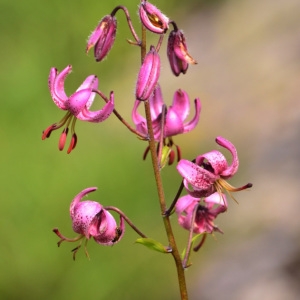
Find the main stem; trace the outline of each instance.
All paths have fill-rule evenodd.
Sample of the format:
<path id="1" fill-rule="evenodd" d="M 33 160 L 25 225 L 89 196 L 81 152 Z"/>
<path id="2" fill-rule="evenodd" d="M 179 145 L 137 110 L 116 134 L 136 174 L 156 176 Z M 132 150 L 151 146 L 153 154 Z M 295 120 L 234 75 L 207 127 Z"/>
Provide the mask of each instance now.
<path id="1" fill-rule="evenodd" d="M 152 125 L 150 109 L 149 100 L 144 101 L 145 111 L 146 118 L 149 137 L 149 146 L 152 160 L 152 164 L 156 183 L 158 194 L 161 212 L 163 219 L 164 224 L 170 246 L 172 250 L 172 255 L 174 259 L 177 271 L 178 281 L 181 297 L 182 300 L 187 300 L 188 296 L 185 278 L 184 270 L 179 252 L 176 243 L 171 224 L 169 216 L 165 216 L 166 207 L 166 203 L 165 199 L 163 186 L 159 166 L 156 150 L 156 147 Z M 141 54 L 142 62 L 146 54 L 146 30 L 142 25 L 142 33 Z"/>

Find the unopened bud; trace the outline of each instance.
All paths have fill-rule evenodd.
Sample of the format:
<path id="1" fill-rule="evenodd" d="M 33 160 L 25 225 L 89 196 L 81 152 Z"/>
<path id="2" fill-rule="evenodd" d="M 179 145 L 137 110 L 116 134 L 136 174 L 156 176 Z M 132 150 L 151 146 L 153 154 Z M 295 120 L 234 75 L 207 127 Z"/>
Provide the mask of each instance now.
<path id="1" fill-rule="evenodd" d="M 94 48 L 94 56 L 96 60 L 96 61 L 100 61 L 104 59 L 113 45 L 115 39 L 117 26 L 117 21 L 115 17 L 111 15 L 106 15 L 99 23 L 95 30 L 94 30 L 89 38 L 88 43 L 87 41 L 86 54 L 93 46 Z"/>
<path id="2" fill-rule="evenodd" d="M 152 4 L 146 1 L 142 1 L 139 8 L 139 13 L 140 19 L 142 23 L 146 28 L 152 32 L 156 33 L 161 34 L 165 33 L 168 30 L 169 18 L 162 14 L 160 10 Z"/>
<path id="3" fill-rule="evenodd" d="M 136 87 L 136 99 L 143 101 L 148 99 L 152 93 L 158 81 L 160 73 L 160 58 L 157 52 L 156 51 L 154 46 L 151 46 L 149 51 L 146 55 L 142 65 L 139 72 Z"/>
<path id="4" fill-rule="evenodd" d="M 177 30 L 172 30 L 169 35 L 168 42 L 167 51 L 167 55 L 169 60 L 170 66 L 174 75 L 179 76 L 181 72 L 182 73 L 185 74 L 188 68 L 189 63 L 190 64 L 197 64 L 197 63 L 190 55 L 187 50 L 187 48 L 185 38 L 182 31 L 175 29 Z"/>

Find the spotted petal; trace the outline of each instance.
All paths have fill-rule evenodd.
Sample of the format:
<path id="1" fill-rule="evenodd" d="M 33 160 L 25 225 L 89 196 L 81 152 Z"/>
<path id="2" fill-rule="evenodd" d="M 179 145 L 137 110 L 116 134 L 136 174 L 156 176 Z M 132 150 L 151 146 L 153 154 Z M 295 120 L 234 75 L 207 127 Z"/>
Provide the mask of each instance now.
<path id="1" fill-rule="evenodd" d="M 114 96 L 113 92 L 111 92 L 110 97 L 110 99 L 104 106 L 101 110 L 94 111 L 90 111 L 87 107 L 85 107 L 80 111 L 76 117 L 81 120 L 85 121 L 92 122 L 96 123 L 101 122 L 107 119 L 113 111 L 114 109 Z"/>
<path id="2" fill-rule="evenodd" d="M 72 65 L 68 65 L 66 68 L 59 73 L 57 69 L 55 68 L 51 68 L 48 80 L 48 85 L 50 92 L 52 98 L 54 102 L 60 109 L 65 110 L 67 109 L 66 104 L 66 102 L 68 98 L 65 92 L 64 86 L 64 82 L 66 78 L 66 76 L 70 73 L 72 69 Z"/>
<path id="3" fill-rule="evenodd" d="M 237 151 L 234 145 L 230 142 L 224 138 L 220 136 L 219 135 L 216 139 L 216 142 L 221 146 L 227 149 L 231 152 L 232 156 L 232 162 L 230 166 L 229 166 L 219 174 L 226 179 L 232 177 L 237 171 L 239 166 L 239 162 L 237 154 Z"/>

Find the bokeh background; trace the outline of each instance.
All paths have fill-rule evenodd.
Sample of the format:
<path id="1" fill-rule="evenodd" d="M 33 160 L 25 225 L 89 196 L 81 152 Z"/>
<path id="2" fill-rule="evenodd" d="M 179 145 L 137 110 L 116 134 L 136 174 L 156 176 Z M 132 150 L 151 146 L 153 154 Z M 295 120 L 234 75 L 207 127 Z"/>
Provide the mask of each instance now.
<path id="1" fill-rule="evenodd" d="M 100 81 L 100 88 L 106 95 L 111 90 L 115 91 L 116 107 L 129 122 L 133 102 L 134 86 L 139 66 L 139 50 L 126 44 L 126 38 L 131 38 L 123 13 L 118 13 L 118 33 L 116 43 L 107 60 L 100 64 L 95 62 L 91 52 L 87 57 L 84 52 L 86 39 L 101 18 L 117 5 L 122 4 L 128 7 L 135 25 L 140 24 L 135 20 L 138 1 L 126 0 L 120 1 L 16 1 L 0 0 L 0 50 L 2 107 L 0 111 L 1 155 L 0 266 L 0 299 L 178 299 L 178 290 L 172 257 L 153 252 L 133 242 L 137 237 L 128 226 L 122 242 L 112 247 L 102 247 L 91 241 L 88 246 L 91 261 L 80 250 L 74 263 L 70 250 L 76 246 L 64 243 L 57 249 L 58 238 L 50 231 L 56 226 L 67 236 L 74 237 L 68 212 L 70 202 L 77 193 L 86 187 L 97 186 L 99 190 L 89 195 L 89 199 L 120 208 L 149 236 L 166 243 L 150 163 L 141 159 L 146 144 L 133 137 L 113 116 L 99 125 L 77 122 L 78 147 L 69 155 L 57 150 L 59 132 L 53 132 L 50 139 L 42 142 L 41 133 L 46 127 L 62 118 L 63 112 L 58 110 L 51 100 L 47 85 L 49 69 L 54 66 L 61 70 L 68 64 L 73 64 L 73 71 L 66 81 L 66 91 L 71 94 L 88 74 L 98 74 Z M 203 249 L 192 257 L 193 266 L 187 270 L 187 280 L 191 299 L 298 299 L 300 293 L 299 190 L 299 129 L 300 117 L 299 102 L 300 80 L 300 2 L 296 0 L 222 0 L 196 0 L 176 1 L 153 1 L 185 31 L 190 53 L 198 60 L 198 65 L 190 67 L 187 75 L 174 78 L 171 74 L 162 48 L 163 64 L 161 82 L 166 102 L 170 103 L 175 89 L 182 88 L 187 90 L 191 98 L 200 97 L 203 107 L 198 128 L 190 133 L 176 138 L 175 142 L 181 145 L 184 157 L 189 159 L 213 149 L 221 150 L 214 142 L 216 135 L 224 136 L 236 145 L 240 160 L 240 171 L 230 182 L 237 187 L 251 181 L 254 185 L 251 191 L 237 193 L 238 205 L 231 200 L 228 212 L 218 217 L 217 224 L 226 234 L 209 237 Z M 170 203 L 181 180 L 173 165 L 163 170 L 166 197 Z M 177 225 L 175 215 L 172 220 L 181 249 L 185 246 L 187 234 Z M 149 42 L 156 40 L 149 35 Z"/>

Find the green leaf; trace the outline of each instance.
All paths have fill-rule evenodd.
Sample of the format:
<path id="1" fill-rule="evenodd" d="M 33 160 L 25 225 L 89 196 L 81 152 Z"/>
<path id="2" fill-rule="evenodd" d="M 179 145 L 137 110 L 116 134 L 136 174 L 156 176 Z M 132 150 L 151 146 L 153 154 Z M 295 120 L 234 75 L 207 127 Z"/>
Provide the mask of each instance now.
<path id="1" fill-rule="evenodd" d="M 163 253 L 169 253 L 172 251 L 166 247 L 162 244 L 158 242 L 153 239 L 149 238 L 140 238 L 135 241 L 135 242 L 143 245 L 149 248 L 149 249 Z"/>

